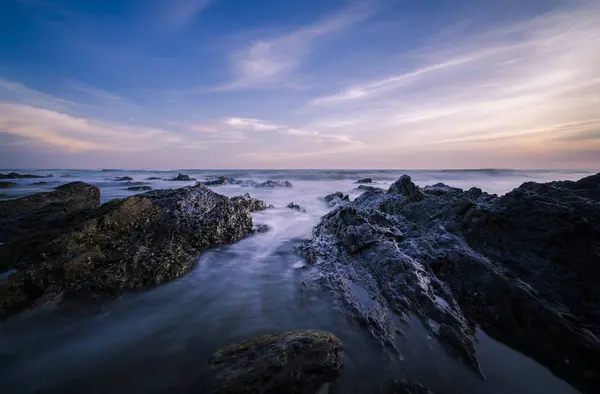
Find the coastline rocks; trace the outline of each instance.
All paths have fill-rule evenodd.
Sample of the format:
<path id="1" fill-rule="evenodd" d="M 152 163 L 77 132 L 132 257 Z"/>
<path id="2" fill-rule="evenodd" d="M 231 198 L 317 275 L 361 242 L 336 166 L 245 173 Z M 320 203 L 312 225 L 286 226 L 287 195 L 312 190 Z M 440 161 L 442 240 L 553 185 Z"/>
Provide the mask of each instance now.
<path id="1" fill-rule="evenodd" d="M 344 203 L 349 202 L 349 196 L 344 194 L 341 192 L 334 192 L 324 197 L 324 200 L 331 206 L 336 206 L 336 205 Z"/>
<path id="2" fill-rule="evenodd" d="M 0 182 L 0 189 L 5 189 L 14 187 L 16 184 L 15 182 L 1 181 Z"/>
<path id="3" fill-rule="evenodd" d="M 46 181 L 42 181 L 40 182 L 34 182 L 33 185 L 45 185 L 50 183 Z"/>
<path id="4" fill-rule="evenodd" d="M 131 186 L 126 189 L 129 191 L 147 191 L 152 190 L 152 187 L 150 186 Z"/>
<path id="5" fill-rule="evenodd" d="M 7 194 L 1 193 L 0 194 L 0 198 L 5 198 L 9 197 Z"/>
<path id="6" fill-rule="evenodd" d="M 44 176 L 28 174 L 20 174 L 15 172 L 11 172 L 11 173 L 4 174 L 0 174 L 0 179 L 26 179 L 41 178 L 52 177 L 52 175 Z"/>
<path id="7" fill-rule="evenodd" d="M 0 281 L 0 316 L 5 316 L 52 299 L 90 294 L 109 295 L 159 284 L 185 274 L 193 267 L 201 251 L 212 246 L 234 242 L 250 234 L 252 230 L 252 218 L 244 205 L 201 186 L 153 191 L 123 199 L 115 199 L 99 205 L 99 188 L 80 182 L 62 185 L 53 192 L 36 194 L 18 199 L 0 202 L 0 271 L 17 270 L 13 275 Z"/>
<path id="8" fill-rule="evenodd" d="M 132 177 L 128 176 L 124 176 L 120 177 L 117 177 L 116 176 L 115 181 L 132 181 L 133 179 Z"/>
<path id="9" fill-rule="evenodd" d="M 159 180 L 163 178 L 158 177 L 149 177 L 145 179 L 148 180 Z"/>
<path id="10" fill-rule="evenodd" d="M 357 188 L 357 190 L 370 191 L 381 192 L 385 191 L 383 189 L 378 187 L 366 185 L 359 185 Z"/>
<path id="11" fill-rule="evenodd" d="M 255 234 L 264 233 L 270 230 L 270 227 L 266 224 L 255 224 L 257 225 L 253 225 L 252 232 L 253 233 Z"/>
<path id="12" fill-rule="evenodd" d="M 390 394 L 432 394 L 434 393 L 423 386 L 423 385 L 417 382 L 398 381 L 394 381 Z"/>
<path id="13" fill-rule="evenodd" d="M 179 173 L 177 177 L 170 179 L 172 181 L 192 181 L 196 179 L 194 178 L 190 178 L 188 175 Z"/>
<path id="14" fill-rule="evenodd" d="M 292 202 L 290 202 L 286 207 L 290 209 L 292 209 L 301 212 L 306 212 L 306 210 L 299 205 Z"/>
<path id="15" fill-rule="evenodd" d="M 575 182 L 527 183 L 501 197 L 487 194 L 476 188 L 466 191 L 440 184 L 421 189 L 404 175 L 385 192 L 366 192 L 350 203 L 340 205 L 322 218 L 311 236 L 297 251 L 311 263 L 318 263 L 322 285 L 335 291 L 346 313 L 352 318 L 368 326 L 370 332 L 384 344 L 393 347 L 396 327 L 392 314 L 416 314 L 449 353 L 459 358 L 477 374 L 483 378 L 474 349 L 475 328 L 478 324 L 488 335 L 533 358 L 584 393 L 594 393 L 600 383 L 600 374 L 595 367 L 600 363 L 600 252 L 600 174 Z M 369 295 L 369 303 L 357 295 L 357 286 Z"/>
<path id="16" fill-rule="evenodd" d="M 365 183 L 371 183 L 373 182 L 372 178 L 362 178 L 364 179 L 360 179 L 355 182 L 356 183 L 364 184 Z"/>
<path id="17" fill-rule="evenodd" d="M 217 177 L 209 179 L 200 183 L 206 186 L 236 185 L 243 187 L 270 188 L 276 188 L 280 187 L 287 188 L 291 188 L 292 184 L 288 181 L 274 181 L 270 180 L 263 182 L 259 182 L 252 180 L 238 180 L 234 178 L 230 177 L 222 176 Z"/>
<path id="18" fill-rule="evenodd" d="M 333 333 L 303 330 L 264 335 L 250 340 L 233 344 L 215 352 L 210 360 L 211 380 L 204 392 L 208 394 L 234 394 L 257 393 L 274 394 L 279 393 L 302 394 L 315 394 L 324 384 L 334 381 L 343 371 L 343 347 L 341 342 Z"/>
<path id="19" fill-rule="evenodd" d="M 261 211 L 267 209 L 267 205 L 264 201 L 253 198 L 247 193 L 240 196 L 236 196 L 231 198 L 231 202 L 241 209 L 245 210 L 249 212 Z"/>

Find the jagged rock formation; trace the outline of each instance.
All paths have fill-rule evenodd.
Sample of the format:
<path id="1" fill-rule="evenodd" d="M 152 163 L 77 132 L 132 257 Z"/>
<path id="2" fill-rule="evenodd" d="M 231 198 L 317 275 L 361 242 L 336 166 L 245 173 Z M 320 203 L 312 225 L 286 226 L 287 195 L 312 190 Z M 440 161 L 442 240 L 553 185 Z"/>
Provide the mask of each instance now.
<path id="1" fill-rule="evenodd" d="M 352 202 L 339 205 L 322 219 L 313 232 L 313 237 L 297 250 L 311 263 L 319 265 L 323 285 L 336 291 L 345 310 L 356 320 L 364 324 L 382 343 L 393 346 L 397 330 L 391 314 L 416 314 L 440 340 L 444 347 L 482 377 L 474 349 L 475 327 L 478 323 L 488 334 L 533 358 L 584 392 L 595 393 L 600 381 L 600 307 L 600 174 L 576 182 L 526 183 L 502 197 L 487 194 L 476 188 L 466 191 L 441 184 L 421 189 L 404 175 L 386 191 L 368 190 Z"/>
<path id="2" fill-rule="evenodd" d="M 41 193 L 14 200 L 0 202 L 0 272 L 16 269 L 16 273 L 0 281 L 0 316 L 14 313 L 33 305 L 62 296 L 71 297 L 81 294 L 115 294 L 126 290 L 155 285 L 183 275 L 193 267 L 200 251 L 215 245 L 236 242 L 252 232 L 251 210 L 263 209 L 264 203 L 245 197 L 229 199 L 202 186 L 186 187 L 178 189 L 153 191 L 123 199 L 115 199 L 103 205 L 99 203 L 100 193 L 98 188 L 81 182 L 64 185 L 49 193 Z"/>

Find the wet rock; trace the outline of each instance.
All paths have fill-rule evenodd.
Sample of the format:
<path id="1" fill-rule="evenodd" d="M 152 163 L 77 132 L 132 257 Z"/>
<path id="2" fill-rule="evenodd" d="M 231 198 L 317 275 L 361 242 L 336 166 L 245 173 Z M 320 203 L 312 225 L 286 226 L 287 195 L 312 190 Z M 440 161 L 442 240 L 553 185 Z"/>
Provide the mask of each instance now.
<path id="1" fill-rule="evenodd" d="M 14 172 L 9 173 L 5 174 L 0 174 L 0 179 L 28 179 L 39 178 L 52 177 L 52 175 L 46 176 L 35 175 L 29 174 L 22 174 Z"/>
<path id="2" fill-rule="evenodd" d="M 355 182 L 356 183 L 371 183 L 373 182 L 372 178 L 362 178 L 364 179 L 360 179 Z"/>
<path id="3" fill-rule="evenodd" d="M 28 307 L 59 297 L 72 297 L 88 294 L 103 294 L 110 295 L 159 284 L 185 274 L 193 267 L 200 252 L 206 248 L 239 240 L 252 232 L 252 219 L 245 205 L 213 192 L 202 186 L 153 191 L 123 199 L 115 199 L 103 205 L 99 204 L 99 188 L 80 182 L 63 185 L 49 193 L 41 193 L 14 200 L 0 201 L 0 273 L 15 268 L 18 272 L 0 282 L 0 316 L 18 312 Z"/>
<path id="4" fill-rule="evenodd" d="M 250 212 L 261 211 L 267 209 L 267 205 L 264 201 L 253 198 L 247 193 L 241 196 L 236 196 L 231 198 L 231 202 L 236 205 L 240 208 L 246 210 Z"/>
<path id="5" fill-rule="evenodd" d="M 69 173 L 66 173 L 59 176 L 62 178 L 68 178 L 73 177 L 75 176 Z"/>
<path id="6" fill-rule="evenodd" d="M 213 178 L 206 181 L 202 182 L 205 186 L 217 186 L 229 184 L 236 184 L 237 181 L 233 178 L 231 177 L 221 176 L 219 177 Z"/>
<path id="7" fill-rule="evenodd" d="M 160 177 L 150 177 L 146 178 L 146 180 L 159 180 L 163 178 Z"/>
<path id="8" fill-rule="evenodd" d="M 46 181 L 42 181 L 40 182 L 34 182 L 33 185 L 45 185 L 50 183 Z"/>
<path id="9" fill-rule="evenodd" d="M 384 190 L 378 187 L 366 185 L 360 185 L 356 188 L 359 190 L 366 191 L 383 192 Z"/>
<path id="10" fill-rule="evenodd" d="M 292 184 L 288 181 L 276 181 L 268 180 L 268 181 L 260 183 L 255 187 L 266 188 L 278 188 L 276 187 L 291 188 Z"/>
<path id="11" fill-rule="evenodd" d="M 1 181 L 0 182 L 0 189 L 4 189 L 11 188 L 17 185 L 15 182 Z"/>
<path id="12" fill-rule="evenodd" d="M 254 233 L 264 233 L 270 230 L 270 227 L 266 224 L 257 224 L 253 226 L 252 231 Z"/>
<path id="13" fill-rule="evenodd" d="M 136 181 L 128 181 L 121 184 L 124 186 L 141 186 L 148 185 L 150 184 L 146 182 Z"/>
<path id="14" fill-rule="evenodd" d="M 187 175 L 185 174 L 181 174 L 181 173 L 176 177 L 171 179 L 171 181 L 191 181 L 195 180 L 195 178 L 191 178 Z"/>
<path id="15" fill-rule="evenodd" d="M 336 192 L 328 195 L 324 198 L 327 203 L 331 206 L 335 206 L 342 203 L 349 202 L 349 196 L 344 194 L 341 192 Z"/>
<path id="16" fill-rule="evenodd" d="M 306 212 L 306 210 L 299 205 L 292 202 L 290 202 L 286 207 L 290 209 L 292 209 L 301 212 Z"/>
<path id="17" fill-rule="evenodd" d="M 210 361 L 212 377 L 205 394 L 231 394 L 256 393 L 275 394 L 279 393 L 302 394 L 314 394 L 325 384 L 333 381 L 341 374 L 343 367 L 343 349 L 341 341 L 332 333 L 315 331 L 292 331 L 276 334 L 264 335 L 250 340 L 234 344 L 215 352 Z"/>
<path id="18" fill-rule="evenodd" d="M 0 193 L 0 198 L 5 198 L 10 197 L 6 194 Z"/>
<path id="19" fill-rule="evenodd" d="M 477 323 L 490 336 L 535 359 L 583 392 L 594 393 L 600 382 L 600 376 L 593 366 L 600 365 L 600 291 L 600 205 L 597 193 L 600 188 L 600 174 L 575 182 L 527 183 L 501 197 L 490 195 L 475 188 L 466 191 L 440 184 L 422 189 L 415 185 L 408 176 L 403 176 L 385 192 L 366 192 L 350 203 L 340 205 L 323 217 L 313 231 L 313 237 L 297 249 L 310 263 L 319 262 L 322 285 L 335 291 L 349 317 L 368 326 L 370 332 L 384 344 L 393 347 L 395 335 L 394 313 L 417 315 L 450 353 L 458 357 L 477 374 L 482 376 L 473 346 Z M 364 288 L 374 305 L 368 306 L 356 299 L 352 283 Z"/>
<path id="20" fill-rule="evenodd" d="M 434 393 L 423 386 L 423 385 L 417 382 L 398 381 L 394 381 L 394 382 L 390 391 L 390 394 L 432 394 Z"/>
<path id="21" fill-rule="evenodd" d="M 132 181 L 133 179 L 132 177 L 128 176 L 124 176 L 120 177 L 117 177 L 116 176 L 115 181 Z"/>
<path id="22" fill-rule="evenodd" d="M 131 186 L 127 188 L 127 190 L 132 191 L 147 191 L 152 190 L 152 187 L 150 186 Z"/>

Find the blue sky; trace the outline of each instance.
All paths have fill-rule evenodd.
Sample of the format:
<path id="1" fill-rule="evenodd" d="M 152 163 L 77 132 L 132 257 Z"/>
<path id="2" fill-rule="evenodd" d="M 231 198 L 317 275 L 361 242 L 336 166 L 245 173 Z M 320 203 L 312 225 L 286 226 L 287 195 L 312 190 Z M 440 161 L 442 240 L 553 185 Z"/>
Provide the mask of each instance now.
<path id="1" fill-rule="evenodd" d="M 399 168 L 600 168 L 600 2 L 584 0 L 381 0 L 375 1 L 319 0 L 134 0 L 128 1 L 4 0 L 0 17 L 0 168 L 15 168 Z"/>

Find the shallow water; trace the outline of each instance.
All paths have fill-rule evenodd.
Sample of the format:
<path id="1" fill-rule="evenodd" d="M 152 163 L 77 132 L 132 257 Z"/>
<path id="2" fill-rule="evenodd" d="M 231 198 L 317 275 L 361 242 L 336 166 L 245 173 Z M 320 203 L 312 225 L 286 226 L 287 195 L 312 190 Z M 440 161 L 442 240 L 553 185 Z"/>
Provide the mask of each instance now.
<path id="1" fill-rule="evenodd" d="M 224 186 L 213 188 L 217 192 L 231 196 L 248 192 L 277 208 L 253 214 L 254 222 L 268 224 L 270 231 L 255 235 L 233 245 L 216 248 L 202 255 L 196 268 L 189 274 L 168 284 L 143 292 L 126 294 L 117 299 L 48 305 L 13 318 L 0 325 L 0 385 L 2 393 L 133 393 L 198 392 L 211 353 L 218 347 L 263 333 L 292 329 L 320 329 L 332 331 L 343 340 L 346 356 L 344 374 L 331 386 L 332 393 L 377 393 L 392 376 L 418 380 L 438 393 L 528 393 L 577 393 L 572 388 L 535 362 L 479 332 L 477 352 L 486 381 L 482 381 L 471 371 L 445 353 L 436 340 L 430 337 L 418 319 L 409 316 L 407 324 L 399 323 L 398 352 L 382 349 L 363 327 L 345 318 L 338 310 L 333 295 L 318 291 L 311 284 L 317 272 L 310 268 L 303 268 L 303 261 L 293 253 L 293 247 L 309 236 L 312 228 L 329 209 L 321 197 L 338 190 L 357 196 L 355 179 L 371 177 L 384 188 L 401 175 L 403 171 L 231 171 L 180 171 L 201 180 L 208 175 L 224 175 L 253 180 L 287 179 L 295 186 L 290 189 L 261 189 Z M 442 182 L 462 188 L 477 186 L 486 191 L 501 194 L 526 181 L 543 181 L 580 178 L 594 172 L 488 171 L 448 172 L 408 171 L 420 186 Z M 134 194 L 112 179 L 118 176 L 131 176 L 136 182 L 152 176 L 167 178 L 176 176 L 178 172 L 92 171 L 55 170 L 35 173 L 54 173 L 53 184 L 32 186 L 41 179 L 17 180 L 18 186 L 6 192 L 14 197 L 50 189 L 68 181 L 81 180 L 98 185 L 102 192 L 102 201 Z M 149 181 L 154 188 L 177 187 L 195 182 Z M 368 308 L 370 300 L 365 290 L 354 284 L 353 291 Z M 305 214 L 284 207 L 292 201 L 307 209 Z M 66 171 L 74 177 L 59 178 Z"/>

